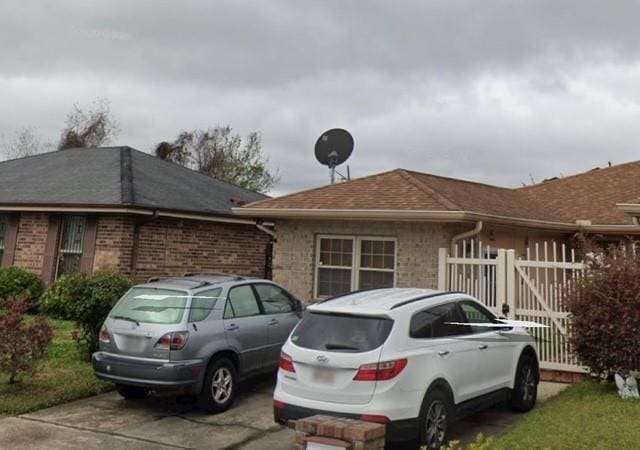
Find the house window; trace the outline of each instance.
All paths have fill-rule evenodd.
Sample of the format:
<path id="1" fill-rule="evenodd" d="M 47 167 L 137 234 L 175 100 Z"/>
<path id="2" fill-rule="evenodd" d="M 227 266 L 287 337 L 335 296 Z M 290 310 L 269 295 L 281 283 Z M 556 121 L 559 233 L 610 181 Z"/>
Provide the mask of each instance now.
<path id="1" fill-rule="evenodd" d="M 82 216 L 65 216 L 62 222 L 58 253 L 58 263 L 56 273 L 56 278 L 62 275 L 79 271 L 83 248 L 84 238 L 86 227 L 86 217 Z"/>
<path id="2" fill-rule="evenodd" d="M 396 239 L 388 238 L 346 236 L 319 236 L 317 245 L 316 266 L 316 282 L 315 293 L 316 297 L 323 297 L 342 294 L 360 289 L 380 287 L 391 287 L 395 285 Z"/>
<path id="3" fill-rule="evenodd" d="M 8 215 L 4 214 L 0 214 L 0 266 L 1 264 L 3 259 L 5 247 L 5 237 L 8 226 Z"/>

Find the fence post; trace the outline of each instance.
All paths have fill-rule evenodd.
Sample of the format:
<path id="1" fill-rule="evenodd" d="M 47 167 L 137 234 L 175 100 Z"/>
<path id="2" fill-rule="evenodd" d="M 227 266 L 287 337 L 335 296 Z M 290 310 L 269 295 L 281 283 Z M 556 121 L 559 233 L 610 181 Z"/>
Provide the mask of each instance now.
<path id="1" fill-rule="evenodd" d="M 441 291 L 445 291 L 449 289 L 446 280 L 448 279 L 447 274 L 448 265 L 447 264 L 448 248 L 440 248 L 438 254 L 438 272 L 437 289 Z"/>
<path id="2" fill-rule="evenodd" d="M 506 265 L 505 269 L 506 277 L 506 301 L 509 306 L 510 314 L 511 319 L 517 319 L 516 314 L 516 301 L 515 278 L 515 249 L 510 249 L 506 251 Z"/>
<path id="3" fill-rule="evenodd" d="M 499 312 L 506 301 L 506 249 L 498 249 L 497 257 L 496 276 L 496 307 Z"/>

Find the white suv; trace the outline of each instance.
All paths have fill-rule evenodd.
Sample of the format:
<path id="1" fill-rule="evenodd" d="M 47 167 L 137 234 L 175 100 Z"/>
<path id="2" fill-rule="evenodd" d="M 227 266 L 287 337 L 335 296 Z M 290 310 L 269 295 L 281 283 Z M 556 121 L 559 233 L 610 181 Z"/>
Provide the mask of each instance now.
<path id="1" fill-rule="evenodd" d="M 506 400 L 518 411 L 528 411 L 535 405 L 539 378 L 538 361 L 534 340 L 524 329 L 496 326 L 501 323 L 484 305 L 466 294 L 419 289 L 388 288 L 357 292 L 333 298 L 309 307 L 303 319 L 294 330 L 282 349 L 277 385 L 274 394 L 274 417 L 277 422 L 290 425 L 294 420 L 319 413 L 347 417 L 387 424 L 387 441 L 418 440 L 429 448 L 438 448 L 446 442 L 453 419 L 463 414 Z"/>

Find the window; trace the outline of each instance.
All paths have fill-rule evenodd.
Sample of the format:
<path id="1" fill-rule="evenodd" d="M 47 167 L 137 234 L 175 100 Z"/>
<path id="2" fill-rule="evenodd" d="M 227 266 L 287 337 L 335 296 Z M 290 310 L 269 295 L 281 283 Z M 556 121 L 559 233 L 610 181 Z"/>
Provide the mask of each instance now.
<path id="1" fill-rule="evenodd" d="M 64 274 L 79 272 L 83 248 L 84 238 L 86 227 L 86 217 L 82 216 L 65 216 L 62 222 L 58 253 L 58 263 L 56 273 L 56 278 Z"/>
<path id="2" fill-rule="evenodd" d="M 458 306 L 455 302 L 437 306 L 416 313 L 412 316 L 410 324 L 410 337 L 415 338 L 436 338 L 466 334 L 470 332 L 469 327 L 464 325 L 456 325 L 450 322 L 465 322 Z"/>
<path id="3" fill-rule="evenodd" d="M 8 215 L 4 214 L 0 214 L 0 266 L 1 264 L 3 259 L 5 247 L 5 237 L 8 226 Z"/>
<path id="4" fill-rule="evenodd" d="M 260 310 L 252 289 L 250 285 L 243 285 L 231 289 L 229 293 L 224 315 L 225 318 L 238 318 L 252 316 L 260 314 Z"/>
<path id="5" fill-rule="evenodd" d="M 221 288 L 220 288 L 198 293 L 192 297 L 190 314 L 189 319 L 190 322 L 197 322 L 202 321 L 208 318 L 216 303 L 221 293 Z"/>
<path id="6" fill-rule="evenodd" d="M 318 236 L 316 264 L 316 297 L 324 297 L 347 293 L 355 290 L 380 287 L 391 287 L 395 286 L 396 240 L 391 238 L 326 236 Z"/>
<path id="7" fill-rule="evenodd" d="M 278 314 L 287 313 L 295 311 L 294 301 L 287 292 L 277 286 L 264 283 L 254 285 L 264 310 L 266 314 Z"/>
<path id="8" fill-rule="evenodd" d="M 462 311 L 465 317 L 465 322 L 472 323 L 496 323 L 495 316 L 485 309 L 475 303 L 462 301 L 460 304 Z M 510 329 L 510 327 L 498 328 L 492 328 L 480 326 L 470 326 L 470 331 L 473 333 L 480 333 L 499 330 Z"/>
<path id="9" fill-rule="evenodd" d="M 393 325 L 393 321 L 387 318 L 368 316 L 329 314 L 311 312 L 307 314 L 295 329 L 290 340 L 297 346 L 310 349 L 350 352 L 367 352 L 379 347 L 385 342 L 389 335 Z"/>
<path id="10" fill-rule="evenodd" d="M 142 323 L 173 324 L 180 323 L 184 314 L 185 305 L 187 297 L 187 292 L 154 288 L 133 288 L 126 293 L 113 309 L 109 316 L 114 319 L 122 318 L 124 319 L 135 320 Z"/>

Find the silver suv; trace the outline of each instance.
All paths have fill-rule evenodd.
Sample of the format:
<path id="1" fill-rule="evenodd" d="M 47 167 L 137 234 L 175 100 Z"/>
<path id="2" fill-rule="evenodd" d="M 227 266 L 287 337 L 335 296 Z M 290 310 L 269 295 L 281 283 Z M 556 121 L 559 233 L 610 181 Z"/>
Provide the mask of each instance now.
<path id="1" fill-rule="evenodd" d="M 246 278 L 222 274 L 187 274 L 181 278 L 151 279 L 148 283 L 135 286 L 124 295 L 113 308 L 105 322 L 100 334 L 100 350 L 91 356 L 96 377 L 115 383 L 118 392 L 125 398 L 145 398 L 151 390 L 176 389 L 197 395 L 202 406 L 213 413 L 226 410 L 232 404 L 237 391 L 238 381 L 257 374 L 277 370 L 281 347 L 302 315 L 303 304 L 279 285 L 267 280 Z"/>

